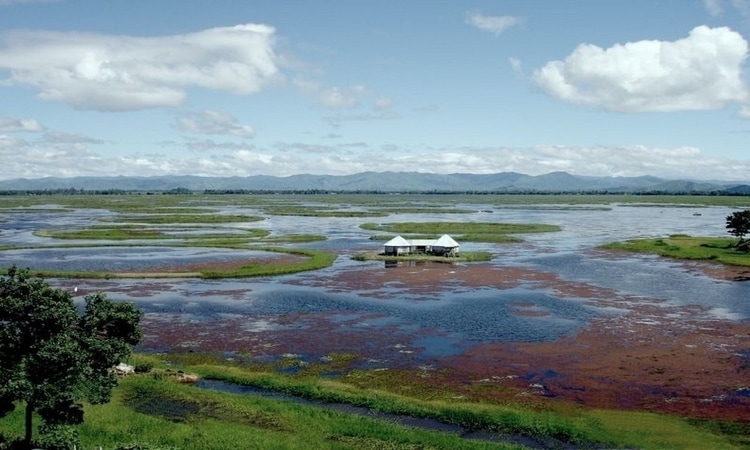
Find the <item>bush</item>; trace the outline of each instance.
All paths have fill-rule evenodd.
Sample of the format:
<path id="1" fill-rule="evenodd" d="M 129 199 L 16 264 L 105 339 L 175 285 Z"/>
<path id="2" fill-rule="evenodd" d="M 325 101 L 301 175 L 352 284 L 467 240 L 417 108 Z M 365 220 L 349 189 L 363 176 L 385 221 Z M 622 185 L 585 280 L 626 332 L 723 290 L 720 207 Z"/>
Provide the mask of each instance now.
<path id="1" fill-rule="evenodd" d="M 39 427 L 40 436 L 35 446 L 48 450 L 68 450 L 76 447 L 80 445 L 78 431 L 71 426 L 61 425 L 52 425 L 44 424 Z"/>
<path id="2" fill-rule="evenodd" d="M 149 373 L 153 368 L 153 364 L 149 362 L 144 362 L 142 363 L 136 364 L 134 367 L 134 371 L 137 373 Z"/>
<path id="3" fill-rule="evenodd" d="M 154 446 L 149 444 L 143 443 L 129 443 L 125 444 L 118 444 L 113 450 L 178 450 L 173 447 L 166 447 Z"/>

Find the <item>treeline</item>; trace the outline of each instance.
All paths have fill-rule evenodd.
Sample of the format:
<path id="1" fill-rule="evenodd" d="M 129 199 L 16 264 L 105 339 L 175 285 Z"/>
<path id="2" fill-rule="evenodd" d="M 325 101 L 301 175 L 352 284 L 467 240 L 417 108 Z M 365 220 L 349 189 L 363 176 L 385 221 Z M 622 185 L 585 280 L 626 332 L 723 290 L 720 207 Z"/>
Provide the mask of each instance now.
<path id="1" fill-rule="evenodd" d="M 60 188 L 56 189 L 20 190 L 0 190 L 0 196 L 16 196 L 20 195 L 37 196 L 57 196 L 80 195 L 91 195 L 93 196 L 102 195 L 185 195 L 197 193 L 185 188 L 177 188 L 163 191 L 153 190 L 145 190 L 105 189 L 87 189 L 65 188 Z"/>
<path id="2" fill-rule="evenodd" d="M 553 196 L 572 195 L 632 195 L 655 196 L 673 195 L 680 196 L 750 196 L 750 191 L 744 192 L 739 192 L 723 190 L 705 191 L 672 191 L 660 190 L 638 191 L 592 190 L 551 190 L 547 191 L 543 190 L 394 190 L 324 190 L 318 189 L 296 190 L 219 189 L 203 190 L 205 195 L 260 195 L 287 194 L 310 195 L 425 195 L 549 195 Z"/>
<path id="3" fill-rule="evenodd" d="M 428 195 L 546 195 L 554 196 L 569 195 L 625 195 L 648 196 L 750 196 L 750 190 L 677 191 L 658 190 L 638 191 L 614 190 L 557 190 L 553 191 L 537 190 L 399 190 L 336 190 L 314 189 L 280 189 L 276 190 L 256 189 L 210 189 L 193 191 L 186 188 L 176 188 L 162 191 L 156 190 L 91 189 L 61 188 L 59 189 L 20 190 L 0 190 L 0 196 L 59 196 L 80 195 L 103 196 L 128 195 L 280 195 Z"/>

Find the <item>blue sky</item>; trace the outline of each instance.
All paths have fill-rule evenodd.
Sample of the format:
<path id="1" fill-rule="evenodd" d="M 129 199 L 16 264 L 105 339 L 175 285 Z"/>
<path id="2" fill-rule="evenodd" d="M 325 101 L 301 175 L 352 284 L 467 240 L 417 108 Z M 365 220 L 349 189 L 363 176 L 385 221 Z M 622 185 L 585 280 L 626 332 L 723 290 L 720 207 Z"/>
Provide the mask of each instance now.
<path id="1" fill-rule="evenodd" d="M 560 170 L 579 175 L 634 176 L 750 181 L 750 83 L 747 56 L 750 33 L 750 0 L 563 0 L 471 1 L 255 0 L 251 1 L 139 0 L 0 0 L 0 179 L 84 176 L 159 175 L 244 176 L 252 175 L 343 174 L 371 171 L 494 173 L 512 171 L 535 175 Z"/>

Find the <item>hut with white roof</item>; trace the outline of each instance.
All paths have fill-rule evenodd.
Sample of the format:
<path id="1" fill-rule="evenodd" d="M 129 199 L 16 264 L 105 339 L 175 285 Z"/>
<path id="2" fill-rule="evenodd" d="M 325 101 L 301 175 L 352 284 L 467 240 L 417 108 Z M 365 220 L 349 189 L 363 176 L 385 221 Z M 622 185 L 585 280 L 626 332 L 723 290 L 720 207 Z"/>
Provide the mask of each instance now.
<path id="1" fill-rule="evenodd" d="M 429 254 L 441 256 L 458 256 L 460 246 L 453 238 L 446 234 L 437 239 L 417 239 L 407 240 L 401 236 L 397 236 L 385 243 L 383 254 L 389 256 L 399 256 L 411 254 Z"/>
<path id="2" fill-rule="evenodd" d="M 435 241 L 432 245 L 432 253 L 437 255 L 450 256 L 458 256 L 459 249 L 460 245 L 449 235 L 445 234 Z"/>
<path id="3" fill-rule="evenodd" d="M 384 254 L 391 256 L 399 256 L 403 254 L 407 254 L 411 253 L 411 243 L 399 235 L 384 244 Z"/>

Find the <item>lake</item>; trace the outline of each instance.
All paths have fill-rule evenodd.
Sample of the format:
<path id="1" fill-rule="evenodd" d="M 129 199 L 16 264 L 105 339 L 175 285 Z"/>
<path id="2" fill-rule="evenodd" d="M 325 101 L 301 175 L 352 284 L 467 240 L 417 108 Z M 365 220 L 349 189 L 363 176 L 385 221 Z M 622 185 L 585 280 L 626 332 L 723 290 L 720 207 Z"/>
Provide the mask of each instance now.
<path id="1" fill-rule="evenodd" d="M 641 237 L 665 237 L 672 234 L 727 236 L 723 219 L 734 210 L 723 207 L 613 204 L 603 209 L 602 205 L 537 205 L 505 207 L 492 204 L 458 204 L 454 206 L 479 212 L 462 214 L 402 213 L 380 218 L 349 218 L 274 216 L 254 225 L 276 234 L 301 233 L 326 235 L 328 240 L 299 245 L 339 254 L 331 268 L 277 277 L 219 280 L 183 279 L 51 280 L 54 285 L 77 291 L 78 296 L 101 290 L 114 299 L 131 301 L 144 311 L 145 338 L 139 350 L 153 352 L 219 352 L 230 360 L 243 353 L 264 362 L 292 356 L 310 364 L 335 353 L 357 354 L 356 367 L 370 369 L 452 370 L 457 381 L 478 380 L 524 388 L 533 396 L 562 397 L 600 406 L 631 407 L 631 403 L 667 411 L 697 403 L 713 414 L 730 404 L 747 407 L 743 381 L 750 363 L 750 283 L 716 275 L 708 263 L 686 263 L 648 255 L 621 254 L 597 248 L 603 243 Z M 386 266 L 381 262 L 357 262 L 350 257 L 360 252 L 379 250 L 383 242 L 370 240 L 371 233 L 358 228 L 362 222 L 450 221 L 559 224 L 563 231 L 522 235 L 523 243 L 506 244 L 462 243 L 462 251 L 490 251 L 492 262 L 449 265 L 433 263 Z M 130 271 L 258 258 L 261 251 L 206 248 L 162 247 L 145 242 L 131 247 L 34 248 L 0 252 L 0 266 L 16 265 L 41 269 Z M 0 245 L 42 246 L 57 241 L 33 235 L 35 229 L 91 225 L 108 214 L 95 210 L 47 211 L 3 214 Z M 259 214 L 258 209 L 229 207 L 221 212 Z"/>

